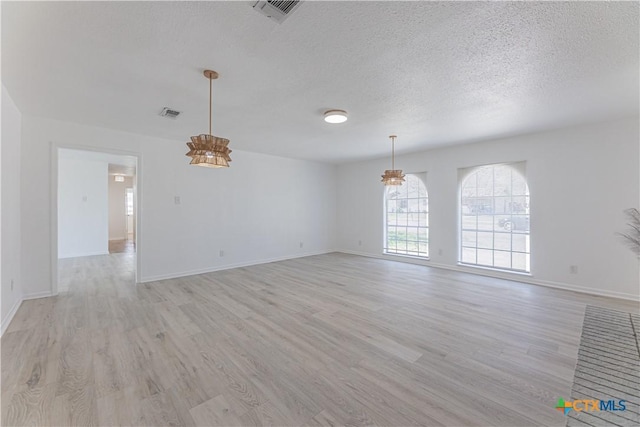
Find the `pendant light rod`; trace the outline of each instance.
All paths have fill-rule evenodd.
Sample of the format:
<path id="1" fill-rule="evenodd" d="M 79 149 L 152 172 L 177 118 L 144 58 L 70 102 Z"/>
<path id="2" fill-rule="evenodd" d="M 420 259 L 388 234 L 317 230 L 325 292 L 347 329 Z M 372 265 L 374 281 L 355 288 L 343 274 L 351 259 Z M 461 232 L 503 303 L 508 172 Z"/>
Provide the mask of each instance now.
<path id="1" fill-rule="evenodd" d="M 392 140 L 392 170 L 395 170 L 395 138 L 397 138 L 397 136 L 396 135 L 392 135 L 388 137 Z"/>
<path id="2" fill-rule="evenodd" d="M 208 78 L 210 85 L 209 83 L 210 88 L 209 95 L 209 135 L 212 135 L 212 81 L 213 79 L 217 79 L 219 75 L 216 71 L 210 70 L 206 69 L 208 70 L 204 70 L 204 76 Z"/>

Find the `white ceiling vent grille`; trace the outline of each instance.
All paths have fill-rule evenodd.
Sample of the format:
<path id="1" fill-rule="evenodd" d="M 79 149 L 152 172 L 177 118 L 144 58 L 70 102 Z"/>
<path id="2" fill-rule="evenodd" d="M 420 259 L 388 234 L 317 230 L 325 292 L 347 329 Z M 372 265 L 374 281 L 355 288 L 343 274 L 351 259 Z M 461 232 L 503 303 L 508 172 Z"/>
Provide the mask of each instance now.
<path id="1" fill-rule="evenodd" d="M 256 1 L 253 8 L 262 14 L 275 21 L 281 23 L 294 11 L 297 9 L 302 1 L 298 0 L 289 1 L 279 0 L 264 0 L 260 1 Z"/>
<path id="2" fill-rule="evenodd" d="M 176 119 L 181 113 L 182 112 L 166 107 L 164 107 L 160 114 L 161 116 L 173 119 Z"/>

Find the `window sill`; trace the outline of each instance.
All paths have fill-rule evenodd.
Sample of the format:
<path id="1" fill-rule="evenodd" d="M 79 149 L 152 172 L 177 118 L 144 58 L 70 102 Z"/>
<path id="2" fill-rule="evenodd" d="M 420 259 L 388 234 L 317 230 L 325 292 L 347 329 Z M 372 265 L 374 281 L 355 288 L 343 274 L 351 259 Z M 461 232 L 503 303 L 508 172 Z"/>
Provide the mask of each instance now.
<path id="1" fill-rule="evenodd" d="M 463 267 L 467 267 L 471 268 L 484 270 L 496 272 L 503 273 L 513 274 L 522 276 L 533 277 L 533 276 L 530 272 L 515 270 L 503 269 L 492 267 L 483 266 L 458 262 L 457 265 Z"/>
<path id="2" fill-rule="evenodd" d="M 383 255 L 397 257 L 414 259 L 416 260 L 429 261 L 430 259 L 428 256 L 426 257 L 411 255 L 393 253 L 383 252 Z"/>

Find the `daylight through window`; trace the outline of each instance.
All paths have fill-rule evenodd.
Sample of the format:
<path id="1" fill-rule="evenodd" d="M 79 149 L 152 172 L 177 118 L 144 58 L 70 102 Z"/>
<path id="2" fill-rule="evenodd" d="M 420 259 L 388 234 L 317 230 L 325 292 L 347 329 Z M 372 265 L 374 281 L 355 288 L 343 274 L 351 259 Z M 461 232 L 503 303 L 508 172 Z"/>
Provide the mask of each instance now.
<path id="1" fill-rule="evenodd" d="M 460 192 L 461 196 L 460 263 L 490 267 L 501 269 L 526 272 L 530 272 L 530 232 L 529 191 L 524 175 L 524 163 L 504 164 L 486 166 L 461 171 L 462 178 Z"/>
<path id="2" fill-rule="evenodd" d="M 425 182 L 426 174 L 406 174 L 406 181 L 400 186 L 388 186 L 385 190 L 385 242 L 384 253 L 389 254 L 404 255 L 428 258 L 428 243 L 429 239 L 428 228 L 428 196 Z"/>

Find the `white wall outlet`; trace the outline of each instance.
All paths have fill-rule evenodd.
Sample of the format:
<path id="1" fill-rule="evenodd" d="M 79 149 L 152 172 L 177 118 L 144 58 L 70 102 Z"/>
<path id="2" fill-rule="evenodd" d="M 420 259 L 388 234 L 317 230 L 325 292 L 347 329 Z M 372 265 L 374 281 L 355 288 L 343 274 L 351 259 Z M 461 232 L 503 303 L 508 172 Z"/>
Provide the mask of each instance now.
<path id="1" fill-rule="evenodd" d="M 180 196 L 174 196 L 174 204 L 179 205 L 181 204 L 181 201 Z"/>
<path id="2" fill-rule="evenodd" d="M 358 240 L 358 246 L 362 246 L 362 241 L 360 240 Z"/>
<path id="3" fill-rule="evenodd" d="M 86 195 L 82 197 L 82 201 L 85 202 L 87 202 L 87 198 L 88 199 Z"/>
<path id="4" fill-rule="evenodd" d="M 219 256 L 222 257 L 224 257 L 224 250 L 220 250 L 219 252 Z"/>
<path id="5" fill-rule="evenodd" d="M 300 242 L 299 245 L 300 248 L 303 248 L 304 244 L 304 242 Z"/>
<path id="6" fill-rule="evenodd" d="M 570 273 L 573 274 L 578 274 L 578 266 L 574 265 L 570 265 Z"/>
<path id="7" fill-rule="evenodd" d="M 442 249 L 438 249 L 438 255 L 441 256 L 443 255 L 443 251 Z"/>
<path id="8" fill-rule="evenodd" d="M 12 292 L 14 289 L 14 279 L 11 279 L 10 285 L 11 289 Z"/>

